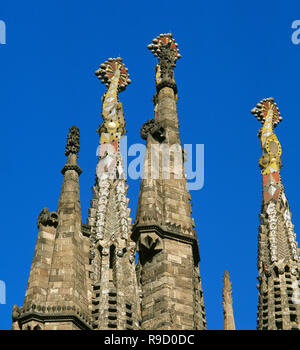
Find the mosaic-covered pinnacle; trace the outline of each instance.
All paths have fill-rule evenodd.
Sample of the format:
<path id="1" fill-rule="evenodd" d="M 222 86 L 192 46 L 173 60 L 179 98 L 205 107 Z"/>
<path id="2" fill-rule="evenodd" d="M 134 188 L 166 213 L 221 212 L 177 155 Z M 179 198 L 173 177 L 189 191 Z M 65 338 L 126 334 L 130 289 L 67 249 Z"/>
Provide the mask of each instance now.
<path id="1" fill-rule="evenodd" d="M 172 63 L 175 68 L 176 64 L 176 60 L 182 57 L 179 53 L 178 45 L 173 37 L 172 33 L 164 33 L 166 34 L 161 34 L 152 40 L 152 43 L 148 45 L 148 49 L 153 53 L 156 58 L 157 56 L 160 60 L 164 54 L 165 55 L 166 50 L 168 51 L 168 55 L 172 58 Z"/>
<path id="2" fill-rule="evenodd" d="M 128 70 L 125 66 L 123 62 L 121 57 L 116 57 L 118 58 L 110 58 L 106 61 L 100 65 L 99 69 L 95 71 L 95 74 L 102 83 L 109 87 L 110 84 L 117 70 L 119 69 L 120 73 L 118 84 L 118 91 L 120 92 L 126 89 L 127 85 L 128 85 L 132 82 L 129 78 Z"/>
<path id="3" fill-rule="evenodd" d="M 270 98 L 266 98 L 260 101 L 256 106 L 256 107 L 251 110 L 251 112 L 263 125 L 266 120 L 267 116 L 271 113 L 272 113 L 272 123 L 273 127 L 276 127 L 281 120 L 283 119 L 280 115 L 280 113 L 276 103 L 275 104 L 274 99 L 275 98 L 271 97 Z"/>

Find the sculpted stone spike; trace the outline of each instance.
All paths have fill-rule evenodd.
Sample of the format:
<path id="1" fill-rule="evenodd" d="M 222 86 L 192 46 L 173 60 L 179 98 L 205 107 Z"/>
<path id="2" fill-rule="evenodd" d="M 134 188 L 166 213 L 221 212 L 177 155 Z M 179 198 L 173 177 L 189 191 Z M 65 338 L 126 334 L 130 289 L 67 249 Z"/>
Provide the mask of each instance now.
<path id="1" fill-rule="evenodd" d="M 66 146 L 65 155 L 67 156 L 72 153 L 73 154 L 77 154 L 79 153 L 80 145 L 80 135 L 79 128 L 76 126 L 74 126 L 70 128 L 69 131 L 67 138 L 67 142 Z"/>
<path id="2" fill-rule="evenodd" d="M 251 111 L 262 124 L 258 134 L 261 142 L 262 154 L 259 163 L 261 170 L 263 186 L 263 197 L 260 218 L 258 253 L 258 267 L 259 273 L 258 282 L 259 296 L 257 326 L 258 329 L 300 329 L 300 314 L 299 305 L 295 305 L 291 308 L 291 304 L 293 304 L 293 284 L 298 285 L 299 281 L 299 251 L 294 231 L 294 227 L 291 221 L 291 214 L 281 179 L 280 170 L 282 165 L 281 158 L 282 149 L 275 133 L 274 129 L 282 119 L 277 106 L 273 98 L 267 98 L 259 102 L 255 108 Z M 290 271 L 294 271 L 293 275 Z M 288 312 L 282 310 L 289 310 Z"/>
<path id="3" fill-rule="evenodd" d="M 69 134 L 68 132 L 66 147 L 65 154 L 68 158 L 66 163 L 61 172 L 64 176 L 67 170 L 75 170 L 79 176 L 82 172 L 82 169 L 78 166 L 77 161 L 79 151 L 80 147 L 80 134 L 78 126 L 74 126 L 69 129 Z"/>
<path id="4" fill-rule="evenodd" d="M 20 316 L 20 308 L 15 304 L 14 306 L 13 304 L 12 317 L 12 325 L 11 329 L 14 330 L 20 330 L 20 328 L 18 320 Z"/>

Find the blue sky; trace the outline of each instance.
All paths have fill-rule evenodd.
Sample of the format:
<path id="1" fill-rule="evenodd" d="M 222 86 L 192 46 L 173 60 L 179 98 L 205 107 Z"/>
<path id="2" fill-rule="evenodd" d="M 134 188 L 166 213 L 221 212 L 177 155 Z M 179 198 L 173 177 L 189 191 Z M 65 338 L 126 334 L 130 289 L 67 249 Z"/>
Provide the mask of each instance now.
<path id="1" fill-rule="evenodd" d="M 292 43 L 292 22 L 300 18 L 300 4 L 298 0 L 282 1 L 156 1 L 47 1 L 27 1 L 3 0 L 0 5 L 0 20 L 5 21 L 7 32 L 6 45 L 0 45 L 0 106 L 1 124 L 0 151 L 2 161 L 0 183 L 1 198 L 0 205 L 1 218 L 0 277 L 6 284 L 6 305 L 0 305 L 0 329 L 10 329 L 12 304 L 22 305 L 37 236 L 37 216 L 44 206 L 56 211 L 62 180 L 60 171 L 65 161 L 64 150 L 68 128 L 77 124 L 81 133 L 80 165 L 83 170 L 80 180 L 83 222 L 86 220 L 95 172 L 98 137 L 96 130 L 100 122 L 100 98 L 105 90 L 93 73 L 108 57 L 122 56 L 133 83 L 120 95 L 126 118 L 129 144 L 141 142 L 139 131 L 142 124 L 153 116 L 152 97 L 155 91 L 154 72 L 155 59 L 146 47 L 159 33 L 173 32 L 183 58 L 178 61 L 175 76 L 178 87 L 178 108 L 182 143 L 205 144 L 205 185 L 200 191 L 192 191 L 193 210 L 200 246 L 201 261 L 200 265 L 209 329 L 223 329 L 222 300 L 222 279 L 225 268 L 229 270 L 233 285 L 234 313 L 238 329 L 255 329 L 257 301 L 256 276 L 258 219 L 261 203 L 261 179 L 258 163 L 260 147 L 257 135 L 260 124 L 249 112 L 262 98 L 274 96 L 284 119 L 276 130 L 283 149 L 283 162 L 282 177 L 290 204 L 296 233 L 300 225 L 300 200 L 298 187 L 300 170 L 298 137 L 300 124 L 299 82 L 300 78 L 300 46 Z M 134 219 L 140 182 L 129 180 L 130 207 Z"/>

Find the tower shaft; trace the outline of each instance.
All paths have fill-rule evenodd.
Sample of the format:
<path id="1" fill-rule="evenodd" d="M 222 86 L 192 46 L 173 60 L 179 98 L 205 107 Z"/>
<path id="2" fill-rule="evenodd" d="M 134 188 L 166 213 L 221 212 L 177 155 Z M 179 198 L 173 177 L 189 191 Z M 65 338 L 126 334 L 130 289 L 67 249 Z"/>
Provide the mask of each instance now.
<path id="1" fill-rule="evenodd" d="M 177 90 L 173 70 L 176 61 L 180 56 L 172 35 L 166 33 L 153 40 L 154 44 L 149 47 L 159 58 L 159 63 L 156 67 L 156 82 L 157 92 L 154 97 L 155 109 L 155 118 L 145 123 L 141 130 L 141 135 L 147 142 L 145 158 L 136 218 L 134 225 L 132 237 L 137 242 L 139 254 L 139 280 L 142 296 L 141 307 L 142 329 L 206 329 L 205 313 L 199 268 L 199 254 L 197 238 L 191 213 L 190 195 L 187 189 L 183 160 L 183 150 L 180 142 L 177 109 Z"/>

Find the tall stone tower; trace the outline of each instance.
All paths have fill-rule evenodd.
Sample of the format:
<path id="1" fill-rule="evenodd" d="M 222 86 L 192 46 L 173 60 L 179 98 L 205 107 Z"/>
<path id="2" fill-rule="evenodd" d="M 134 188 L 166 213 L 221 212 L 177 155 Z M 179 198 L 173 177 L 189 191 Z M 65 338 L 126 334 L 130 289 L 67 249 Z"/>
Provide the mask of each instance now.
<path id="1" fill-rule="evenodd" d="M 184 168 L 184 153 L 180 141 L 177 108 L 177 86 L 174 79 L 174 68 L 180 55 L 172 34 L 160 34 L 148 47 L 159 61 L 156 67 L 156 92 L 154 96 L 155 116 L 143 125 L 141 131 L 142 138 L 146 140 L 146 152 L 136 217 L 133 228 L 132 239 L 136 241 L 139 254 L 138 271 L 138 278 L 141 294 L 141 325 L 143 329 L 206 329 L 206 320 L 199 266 L 199 254 L 197 238 L 191 213 L 192 211 Z"/>
<path id="2" fill-rule="evenodd" d="M 92 320 L 89 308 L 86 267 L 88 263 L 89 242 L 82 232 L 80 199 L 79 186 L 79 177 L 81 170 L 77 163 L 79 148 L 79 129 L 74 125 L 69 132 L 65 153 L 68 158 L 66 163 L 62 170 L 64 177 L 57 212 L 50 212 L 47 207 L 42 210 L 38 218 L 38 225 L 39 231 L 23 307 L 18 308 L 15 304 L 13 311 L 13 329 L 40 330 L 71 329 L 90 329 L 92 325 Z"/>
<path id="3" fill-rule="evenodd" d="M 291 215 L 280 174 L 281 164 L 281 146 L 273 130 L 282 119 L 273 98 L 263 99 L 251 112 L 263 124 L 258 135 L 261 141 L 262 155 L 259 161 L 262 175 L 263 193 L 258 241 L 259 299 L 258 305 L 257 324 L 258 329 L 280 330 L 300 329 L 300 308 L 298 296 L 299 292 L 299 252 L 294 231 L 294 227 L 291 221 Z"/>
<path id="4" fill-rule="evenodd" d="M 91 229 L 90 241 L 91 245 L 90 258 L 93 293 L 92 301 L 95 329 L 140 329 L 139 321 L 140 317 L 139 296 L 135 267 L 135 258 L 136 244 L 130 239 L 131 227 L 130 210 L 127 205 L 129 200 L 126 196 L 127 188 L 120 147 L 120 141 L 125 132 L 125 122 L 122 105 L 118 98 L 119 92 L 123 91 L 130 82 L 129 75 L 123 63 L 121 58 L 111 59 L 100 65 L 96 73 L 100 80 L 108 86 L 103 98 L 103 106 L 102 113 L 103 121 L 98 130 L 100 137 L 100 145 L 98 149 L 99 161 L 97 167 L 96 183 L 93 189 L 94 197 L 91 202 L 88 220 L 88 224 Z"/>

